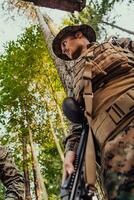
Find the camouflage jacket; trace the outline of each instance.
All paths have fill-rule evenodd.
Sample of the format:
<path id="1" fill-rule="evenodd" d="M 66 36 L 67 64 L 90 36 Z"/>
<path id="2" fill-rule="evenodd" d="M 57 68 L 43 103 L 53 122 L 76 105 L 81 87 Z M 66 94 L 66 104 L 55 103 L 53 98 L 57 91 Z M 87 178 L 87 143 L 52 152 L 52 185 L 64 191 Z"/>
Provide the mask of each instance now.
<path id="1" fill-rule="evenodd" d="M 70 151 L 68 150 L 76 151 L 79 141 L 82 128 L 81 124 L 73 124 L 73 122 L 70 128 L 70 132 L 69 136 L 66 137 L 64 141 L 65 148 L 65 152 Z M 114 45 L 118 45 L 122 47 L 123 48 L 127 48 L 131 51 L 134 52 L 134 41 L 133 41 L 129 38 L 120 38 L 112 37 L 107 40 L 107 41 L 112 43 Z M 72 96 L 74 96 L 73 93 Z"/>
<path id="2" fill-rule="evenodd" d="M 0 146 L 0 179 L 6 188 L 5 200 L 23 200 L 24 198 L 24 182 L 23 177 L 19 172 L 14 163 L 6 148 L 2 146 Z"/>

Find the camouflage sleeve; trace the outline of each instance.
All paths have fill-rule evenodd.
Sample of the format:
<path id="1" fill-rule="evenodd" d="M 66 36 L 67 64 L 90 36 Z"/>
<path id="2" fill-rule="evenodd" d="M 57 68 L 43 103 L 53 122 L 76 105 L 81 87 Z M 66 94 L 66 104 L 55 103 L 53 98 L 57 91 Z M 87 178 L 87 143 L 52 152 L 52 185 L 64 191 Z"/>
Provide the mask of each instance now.
<path id="1" fill-rule="evenodd" d="M 110 38 L 109 37 L 109 42 L 111 42 L 116 45 L 120 45 L 122 48 L 127 48 L 131 51 L 134 52 L 134 41 L 131 40 L 131 38 L 118 38 L 114 36 Z"/>
<path id="2" fill-rule="evenodd" d="M 134 41 L 133 41 L 129 38 L 120 38 L 116 40 L 118 41 L 117 42 L 121 45 L 120 46 L 124 48 L 128 48 L 130 51 L 134 52 Z"/>
<path id="3" fill-rule="evenodd" d="M 73 123 L 71 122 L 69 133 L 69 135 L 65 138 L 63 142 L 65 149 L 65 154 L 68 151 L 74 151 L 76 152 L 79 142 L 81 133 L 82 131 L 82 125 L 77 123 Z M 74 91 L 72 86 L 71 84 L 68 96 L 71 97 L 75 98 Z"/>
<path id="4" fill-rule="evenodd" d="M 2 146 L 0 146 L 0 178 L 2 182 L 6 188 L 6 191 L 5 200 L 23 200 L 24 198 L 24 182 L 23 177 L 18 171 L 13 161 L 6 148 Z"/>
<path id="5" fill-rule="evenodd" d="M 65 153 L 68 151 L 76 151 L 77 149 L 80 138 L 80 137 L 82 130 L 82 125 L 80 124 L 72 123 L 70 128 L 70 132 L 69 136 L 67 136 L 64 142 L 65 148 Z"/>

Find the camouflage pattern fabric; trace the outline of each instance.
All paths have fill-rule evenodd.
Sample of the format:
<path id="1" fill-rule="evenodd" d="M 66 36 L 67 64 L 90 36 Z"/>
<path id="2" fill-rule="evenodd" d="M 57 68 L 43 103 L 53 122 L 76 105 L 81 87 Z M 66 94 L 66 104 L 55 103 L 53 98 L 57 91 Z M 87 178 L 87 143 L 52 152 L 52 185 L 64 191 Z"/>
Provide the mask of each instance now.
<path id="1" fill-rule="evenodd" d="M 112 140 L 107 142 L 103 150 L 103 160 L 102 165 L 103 171 L 102 176 L 103 174 L 103 183 L 109 200 L 134 200 L 134 119 L 132 122 L 113 139 Z"/>
<path id="2" fill-rule="evenodd" d="M 2 146 L 0 146 L 0 179 L 6 188 L 6 191 L 5 200 L 23 200 L 24 198 L 24 182 L 23 177 L 19 172 L 16 167 L 13 161 L 6 148 Z"/>

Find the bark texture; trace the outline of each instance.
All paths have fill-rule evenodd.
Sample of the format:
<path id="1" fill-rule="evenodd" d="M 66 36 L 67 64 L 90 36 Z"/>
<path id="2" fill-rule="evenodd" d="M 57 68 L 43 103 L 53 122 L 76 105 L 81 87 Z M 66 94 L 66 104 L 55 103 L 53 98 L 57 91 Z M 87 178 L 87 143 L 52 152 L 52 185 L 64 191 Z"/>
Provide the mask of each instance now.
<path id="1" fill-rule="evenodd" d="M 33 171 L 34 176 L 35 190 L 36 200 L 48 200 L 48 196 L 47 191 L 45 187 L 43 179 L 40 168 L 38 160 L 34 146 L 32 135 L 32 131 L 30 127 L 30 126 L 28 127 L 29 133 L 30 142 L 31 150 L 32 157 Z"/>
<path id="2" fill-rule="evenodd" d="M 23 168 L 24 174 L 25 188 L 25 199 L 28 200 L 32 200 L 32 199 L 30 191 L 30 180 L 29 176 L 28 161 L 28 156 L 27 143 L 27 139 L 25 135 L 22 139 L 23 145 Z"/>
<path id="3" fill-rule="evenodd" d="M 54 38 L 54 37 L 58 31 L 56 27 L 56 30 L 55 30 L 53 22 L 46 14 L 44 18 L 39 9 L 39 8 L 36 7 L 36 11 L 39 23 L 44 36 L 44 39 L 47 44 L 49 52 L 53 59 L 53 61 L 57 70 L 63 86 L 65 90 L 68 95 L 71 95 L 72 91 L 72 79 L 73 81 L 72 72 L 72 67 L 74 63 L 75 62 L 66 62 L 56 57 L 53 52 L 52 47 L 52 42 Z"/>

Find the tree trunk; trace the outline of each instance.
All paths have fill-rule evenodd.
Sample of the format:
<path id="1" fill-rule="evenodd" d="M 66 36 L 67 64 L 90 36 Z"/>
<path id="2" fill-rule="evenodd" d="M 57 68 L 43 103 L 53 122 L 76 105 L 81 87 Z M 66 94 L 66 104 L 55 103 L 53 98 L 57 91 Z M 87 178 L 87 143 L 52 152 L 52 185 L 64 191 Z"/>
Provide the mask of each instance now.
<path id="1" fill-rule="evenodd" d="M 67 136 L 67 131 L 64 121 L 62 112 L 60 107 L 58 103 L 57 96 L 51 82 L 51 81 L 50 79 L 50 83 L 51 91 L 52 95 L 57 108 L 58 113 L 60 118 L 61 123 L 64 135 Z"/>
<path id="2" fill-rule="evenodd" d="M 134 35 L 134 32 L 132 31 L 121 27 L 108 22 L 104 21 L 101 22 L 112 27 L 118 29 L 127 33 L 130 34 Z"/>
<path id="3" fill-rule="evenodd" d="M 54 25 L 54 23 L 50 17 L 45 13 L 43 16 L 45 21 L 48 26 L 50 31 L 51 31 L 51 33 L 54 37 L 58 34 L 59 30 L 59 29 L 55 23 Z"/>
<path id="4" fill-rule="evenodd" d="M 55 100 L 56 105 L 60 119 L 62 127 L 63 132 L 66 137 L 67 135 L 67 131 L 66 126 L 64 122 L 63 115 L 60 107 L 57 102 L 57 100 Z"/>
<path id="5" fill-rule="evenodd" d="M 56 67 L 60 78 L 63 86 L 66 92 L 67 92 L 69 96 L 71 92 L 72 94 L 72 81 L 73 79 L 71 69 L 74 62 L 67 62 L 63 61 L 55 56 L 52 50 L 52 42 L 54 38 L 53 34 L 56 34 L 57 31 L 54 32 L 54 28 L 53 21 L 49 18 L 48 18 L 46 14 L 45 19 L 47 22 L 44 21 L 44 18 L 39 9 L 40 8 L 35 7 L 37 15 L 41 30 L 42 30 L 44 37 L 46 44 L 47 42 L 48 49 L 50 53 L 50 54 L 53 59 L 55 66 Z M 50 29 L 51 27 L 51 31 Z"/>
<path id="6" fill-rule="evenodd" d="M 48 118 L 51 130 L 55 143 L 59 154 L 62 161 L 64 160 L 64 155 L 61 147 L 58 139 L 55 132 L 52 120 L 50 117 L 49 112 L 49 107 L 47 102 L 46 101 L 46 106 Z"/>
<path id="7" fill-rule="evenodd" d="M 37 176 L 36 168 L 33 156 L 33 154 L 31 155 L 32 157 L 32 166 L 34 181 L 34 186 L 35 196 L 36 200 L 40 200 L 41 199 L 40 196 L 40 189 Z"/>
<path id="8" fill-rule="evenodd" d="M 50 85 L 50 89 L 47 89 L 50 91 L 50 95 L 51 94 L 56 105 L 60 120 L 62 127 L 63 132 L 66 137 L 67 135 L 67 131 L 63 116 L 62 111 L 58 103 L 57 96 L 57 95 L 53 87 L 52 81 L 50 79 L 46 73 L 45 75 L 47 79 L 48 77 Z"/>
<path id="9" fill-rule="evenodd" d="M 35 192 L 36 196 L 36 200 L 48 200 L 48 195 L 43 181 L 43 177 L 42 177 L 39 165 L 38 159 L 36 154 L 35 151 L 33 142 L 32 133 L 30 126 L 28 126 L 28 127 L 30 142 L 31 149 L 32 159 L 33 166 L 34 180 L 36 188 Z"/>
<path id="10" fill-rule="evenodd" d="M 59 141 L 55 133 L 52 121 L 49 116 L 49 121 L 51 129 L 51 131 L 53 135 L 56 146 L 60 156 L 61 160 L 64 161 L 64 156 L 63 152 L 59 143 Z"/>
<path id="11" fill-rule="evenodd" d="M 22 137 L 23 147 L 23 168 L 24 174 L 25 188 L 25 199 L 28 200 L 32 200 L 31 194 L 30 191 L 30 183 L 29 172 L 28 165 L 28 161 L 27 154 L 28 156 L 27 145 L 27 140 L 26 136 L 24 136 Z"/>

